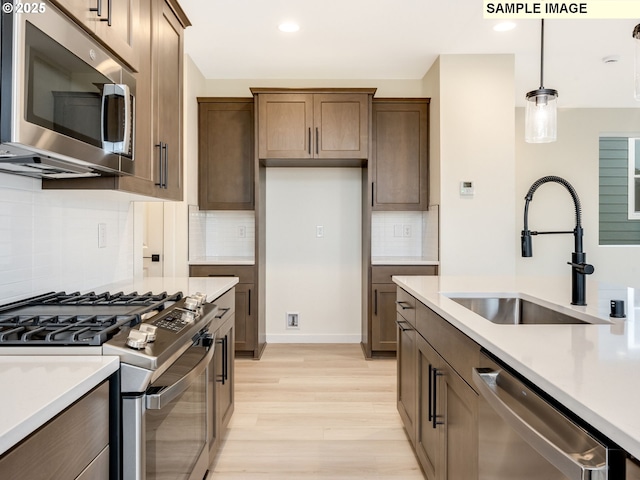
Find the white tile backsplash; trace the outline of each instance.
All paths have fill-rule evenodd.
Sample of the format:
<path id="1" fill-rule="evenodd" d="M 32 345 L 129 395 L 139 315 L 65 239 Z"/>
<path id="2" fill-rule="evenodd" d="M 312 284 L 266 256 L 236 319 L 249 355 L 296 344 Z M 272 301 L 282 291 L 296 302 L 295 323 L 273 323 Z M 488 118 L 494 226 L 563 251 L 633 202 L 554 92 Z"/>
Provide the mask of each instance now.
<path id="1" fill-rule="evenodd" d="M 200 211 L 197 206 L 189 206 L 189 257 L 191 261 L 204 258 L 218 257 L 253 258 L 255 254 L 255 219 L 253 211 Z M 240 236 L 242 231 L 244 236 Z"/>
<path id="2" fill-rule="evenodd" d="M 438 261 L 438 206 L 432 206 L 429 211 L 424 212 L 406 211 L 372 211 L 372 221 L 371 225 L 372 235 L 371 253 L 372 257 L 414 257 L 432 261 Z"/>
<path id="3" fill-rule="evenodd" d="M 0 173 L 0 302 L 4 303 L 52 290 L 85 290 L 132 277 L 134 260 L 133 236 L 133 206 L 129 196 L 118 192 L 41 190 L 39 180 Z M 106 248 L 98 248 L 98 223 L 106 223 Z"/>

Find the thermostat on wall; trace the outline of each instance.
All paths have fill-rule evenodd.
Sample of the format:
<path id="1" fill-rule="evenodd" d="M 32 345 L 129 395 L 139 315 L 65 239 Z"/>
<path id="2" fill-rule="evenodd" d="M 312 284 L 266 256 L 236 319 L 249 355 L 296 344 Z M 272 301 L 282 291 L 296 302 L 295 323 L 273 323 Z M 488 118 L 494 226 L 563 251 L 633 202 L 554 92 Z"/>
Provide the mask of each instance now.
<path id="1" fill-rule="evenodd" d="M 474 194 L 474 186 L 472 181 L 461 181 L 460 184 L 460 195 L 463 196 L 473 196 Z"/>

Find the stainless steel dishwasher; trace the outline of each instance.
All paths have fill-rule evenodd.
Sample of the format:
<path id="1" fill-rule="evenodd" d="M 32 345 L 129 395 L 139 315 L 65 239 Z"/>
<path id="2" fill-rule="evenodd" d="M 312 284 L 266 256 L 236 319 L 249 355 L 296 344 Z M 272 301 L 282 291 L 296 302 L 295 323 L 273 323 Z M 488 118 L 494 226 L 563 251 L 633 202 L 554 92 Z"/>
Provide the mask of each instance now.
<path id="1" fill-rule="evenodd" d="M 620 480 L 624 479 L 624 452 L 615 445 L 610 445 L 575 422 L 494 359 L 483 353 L 482 364 L 489 367 L 474 369 L 473 380 L 480 394 L 478 413 L 479 419 L 479 480 L 485 480 Z"/>

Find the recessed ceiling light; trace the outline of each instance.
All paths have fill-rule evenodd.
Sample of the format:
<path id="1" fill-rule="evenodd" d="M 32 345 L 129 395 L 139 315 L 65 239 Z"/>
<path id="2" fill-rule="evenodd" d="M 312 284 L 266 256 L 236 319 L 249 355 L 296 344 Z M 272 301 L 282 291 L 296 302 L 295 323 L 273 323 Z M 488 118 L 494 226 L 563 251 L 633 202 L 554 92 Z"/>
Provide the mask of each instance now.
<path id="1" fill-rule="evenodd" d="M 514 29 L 517 25 L 513 22 L 507 21 L 496 24 L 493 28 L 493 30 L 499 32 L 503 32 L 508 31 Z"/>
<path id="2" fill-rule="evenodd" d="M 278 27 L 279 30 L 283 32 L 290 33 L 297 32 L 300 28 L 298 24 L 293 22 L 282 22 Z"/>

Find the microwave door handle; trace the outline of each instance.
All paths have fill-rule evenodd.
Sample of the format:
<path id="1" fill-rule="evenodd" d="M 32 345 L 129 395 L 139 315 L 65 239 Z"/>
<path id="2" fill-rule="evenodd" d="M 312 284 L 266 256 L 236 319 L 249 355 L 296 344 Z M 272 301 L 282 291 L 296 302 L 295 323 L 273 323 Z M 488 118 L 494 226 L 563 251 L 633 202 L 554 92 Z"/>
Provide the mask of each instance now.
<path id="1" fill-rule="evenodd" d="M 189 388 L 200 375 L 202 375 L 211 362 L 215 349 L 213 342 L 209 348 L 206 354 L 200 362 L 187 373 L 170 386 L 164 387 L 159 393 L 146 395 L 146 409 L 158 410 L 167 405 Z"/>
<path id="2" fill-rule="evenodd" d="M 501 399 L 498 392 L 502 390 L 497 381 L 498 375 L 505 373 L 483 368 L 481 369 L 473 368 L 472 379 L 480 394 L 502 419 L 512 428 L 533 448 L 550 463 L 564 474 L 570 480 L 580 480 L 591 478 L 594 472 L 606 472 L 607 466 L 591 467 L 583 465 L 574 459 L 572 454 L 564 451 L 532 426 Z"/>
<path id="3" fill-rule="evenodd" d="M 132 127 L 132 122 L 133 104 L 129 86 L 125 84 L 105 84 L 103 88 L 101 110 L 101 137 L 103 149 L 108 152 L 116 154 L 129 152 Z M 111 141 L 105 138 L 105 132 L 106 128 L 110 123 L 109 112 L 107 108 L 107 99 L 111 96 L 116 96 L 124 98 L 124 122 L 119 121 L 122 119 L 115 119 L 117 125 L 121 125 L 120 137 L 124 139 L 119 142 Z"/>

